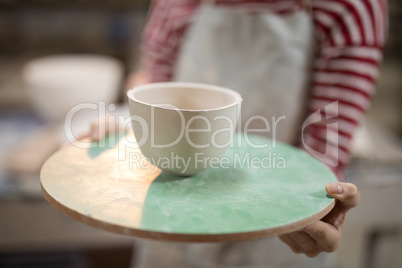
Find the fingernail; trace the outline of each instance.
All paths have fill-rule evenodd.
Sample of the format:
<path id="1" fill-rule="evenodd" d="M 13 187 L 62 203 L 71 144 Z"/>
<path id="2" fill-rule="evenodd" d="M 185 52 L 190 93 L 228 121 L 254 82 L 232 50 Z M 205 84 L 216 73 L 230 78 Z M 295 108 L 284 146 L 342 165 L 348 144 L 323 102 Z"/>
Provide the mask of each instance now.
<path id="1" fill-rule="evenodd" d="M 343 193 L 343 189 L 341 185 L 338 183 L 329 183 L 327 186 L 327 188 L 328 192 L 332 194 L 336 194 L 339 195 Z"/>

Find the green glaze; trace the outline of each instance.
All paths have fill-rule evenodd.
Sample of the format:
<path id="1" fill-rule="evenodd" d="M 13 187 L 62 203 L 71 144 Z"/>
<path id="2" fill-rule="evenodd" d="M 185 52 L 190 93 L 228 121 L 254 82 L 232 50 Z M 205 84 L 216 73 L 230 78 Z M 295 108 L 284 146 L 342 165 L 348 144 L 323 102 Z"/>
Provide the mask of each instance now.
<path id="1" fill-rule="evenodd" d="M 234 138 L 236 145 L 229 148 L 222 160 L 221 168 L 210 168 L 192 177 L 184 178 L 162 173 L 150 185 L 142 208 L 141 229 L 146 230 L 172 233 L 195 234 L 221 234 L 249 232 L 273 228 L 298 222 L 319 212 L 329 206 L 333 199 L 327 196 L 325 189 L 327 183 L 336 181 L 335 175 L 323 164 L 303 151 L 288 145 L 277 142 L 275 147 L 271 140 L 256 136 L 248 137 L 253 144 L 267 145 L 267 148 L 257 149 L 250 145 L 242 135 Z M 259 159 L 264 161 L 265 168 L 258 164 Z M 269 168 L 269 158 L 272 164 Z"/>

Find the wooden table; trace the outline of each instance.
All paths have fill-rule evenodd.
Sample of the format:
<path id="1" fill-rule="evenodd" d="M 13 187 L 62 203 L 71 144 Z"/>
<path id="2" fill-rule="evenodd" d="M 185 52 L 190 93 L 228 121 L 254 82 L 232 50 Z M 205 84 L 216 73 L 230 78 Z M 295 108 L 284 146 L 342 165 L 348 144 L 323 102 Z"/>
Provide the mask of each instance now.
<path id="1" fill-rule="evenodd" d="M 134 135 L 114 134 L 97 144 L 91 143 L 92 148 L 84 149 L 70 145 L 55 153 L 44 165 L 41 172 L 41 180 L 42 190 L 47 200 L 60 211 L 77 220 L 94 227 L 126 235 L 161 240 L 198 242 L 233 241 L 248 240 L 287 233 L 304 227 L 326 215 L 334 207 L 334 200 L 327 196 L 325 189 L 327 183 L 336 181 L 334 174 L 324 165 L 306 153 L 286 144 L 274 143 L 268 139 L 256 136 L 235 136 L 233 145 L 228 150 L 223 158 L 215 166 L 192 177 L 183 178 L 166 174 L 148 163 L 135 146 Z"/>

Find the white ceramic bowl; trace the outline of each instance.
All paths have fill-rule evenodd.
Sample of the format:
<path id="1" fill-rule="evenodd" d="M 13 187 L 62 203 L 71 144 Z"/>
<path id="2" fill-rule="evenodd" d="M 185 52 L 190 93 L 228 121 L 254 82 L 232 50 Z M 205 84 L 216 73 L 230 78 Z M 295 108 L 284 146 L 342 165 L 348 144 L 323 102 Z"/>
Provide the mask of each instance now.
<path id="1" fill-rule="evenodd" d="M 177 82 L 161 83 L 149 84 L 134 88 L 127 93 L 134 133 L 143 155 L 149 159 L 151 163 L 165 171 L 179 176 L 190 176 L 210 167 L 211 164 L 216 165 L 217 160 L 224 154 L 231 142 L 237 125 L 242 99 L 239 93 L 229 89 L 211 85 Z"/>
<path id="2" fill-rule="evenodd" d="M 46 119 L 54 121 L 60 121 L 64 119 L 69 110 L 77 104 L 86 103 L 98 103 L 102 101 L 109 103 L 115 102 L 118 95 L 119 85 L 121 81 L 123 73 L 123 67 L 120 61 L 114 58 L 102 55 L 80 54 L 65 54 L 43 57 L 34 59 L 26 63 L 23 68 L 22 77 L 33 105 L 38 114 Z"/>

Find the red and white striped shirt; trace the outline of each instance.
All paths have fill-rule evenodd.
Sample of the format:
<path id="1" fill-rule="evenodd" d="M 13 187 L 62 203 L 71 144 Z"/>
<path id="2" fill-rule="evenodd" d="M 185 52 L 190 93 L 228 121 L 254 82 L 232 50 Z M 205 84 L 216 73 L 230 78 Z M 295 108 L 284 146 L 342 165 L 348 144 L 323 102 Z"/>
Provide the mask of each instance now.
<path id="1" fill-rule="evenodd" d="M 325 163 L 333 162 L 338 164 L 331 169 L 341 178 L 342 171 L 349 162 L 352 138 L 368 107 L 372 96 L 375 90 L 375 85 L 382 56 L 382 49 L 384 45 L 387 25 L 387 5 L 386 0 L 311 0 L 312 17 L 315 28 L 315 36 L 318 49 L 312 80 L 311 97 L 309 101 L 309 114 L 320 112 L 322 119 L 332 117 L 329 125 L 324 119 L 312 124 L 304 129 L 304 148 L 308 147 L 313 150 L 323 154 L 315 156 Z M 170 81 L 173 75 L 177 58 L 186 33 L 199 6 L 201 1 L 197 0 L 154 0 L 143 35 L 142 50 L 142 63 L 152 82 Z M 294 12 L 299 12 L 305 8 L 300 0 L 217 0 L 216 5 L 234 8 L 252 12 L 269 12 L 285 16 Z M 338 105 L 337 114 L 332 114 L 325 106 L 336 101 Z"/>

